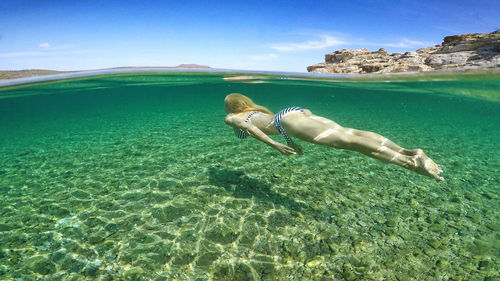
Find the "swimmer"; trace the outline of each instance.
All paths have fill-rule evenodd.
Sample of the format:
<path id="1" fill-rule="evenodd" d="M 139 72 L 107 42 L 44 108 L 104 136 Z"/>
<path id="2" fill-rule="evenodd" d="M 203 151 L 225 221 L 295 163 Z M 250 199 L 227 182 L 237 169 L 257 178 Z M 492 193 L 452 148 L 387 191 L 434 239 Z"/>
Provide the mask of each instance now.
<path id="1" fill-rule="evenodd" d="M 224 109 L 227 114 L 224 121 L 233 128 L 237 137 L 242 139 L 250 136 L 270 146 L 285 155 L 303 154 L 301 146 L 293 141 L 291 136 L 311 143 L 335 148 L 355 151 L 384 162 L 395 164 L 419 174 L 427 176 L 439 181 L 445 180 L 439 175 L 444 171 L 420 149 L 408 149 L 401 147 L 390 140 L 376 133 L 349 128 L 345 128 L 330 119 L 315 115 L 309 110 L 296 107 L 289 107 L 284 109 L 276 114 L 272 114 L 267 108 L 257 105 L 249 98 L 243 95 L 235 93 L 227 95 L 224 101 Z M 280 134 L 285 138 L 287 145 L 282 144 L 273 140 L 268 136 Z"/>

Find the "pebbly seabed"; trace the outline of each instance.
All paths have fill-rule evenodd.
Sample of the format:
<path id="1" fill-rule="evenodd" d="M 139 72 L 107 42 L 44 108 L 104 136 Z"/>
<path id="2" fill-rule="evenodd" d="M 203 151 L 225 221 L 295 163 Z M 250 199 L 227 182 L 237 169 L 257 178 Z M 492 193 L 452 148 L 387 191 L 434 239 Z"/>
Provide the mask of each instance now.
<path id="1" fill-rule="evenodd" d="M 283 75 L 267 75 L 208 73 L 138 73 L 87 77 L 0 89 L 0 280 L 397 280 L 496 280 L 500 271 L 500 216 L 498 168 L 500 164 L 500 76 L 493 74 L 362 80 L 301 78 Z M 239 140 L 224 122 L 223 98 L 231 92 L 243 93 L 276 113 L 286 106 L 300 106 L 349 127 L 377 132 L 406 147 L 421 148 L 443 167 L 446 181 L 441 183 L 353 152 L 330 149 L 300 142 L 306 154 L 301 157 L 286 157 L 253 139 Z"/>

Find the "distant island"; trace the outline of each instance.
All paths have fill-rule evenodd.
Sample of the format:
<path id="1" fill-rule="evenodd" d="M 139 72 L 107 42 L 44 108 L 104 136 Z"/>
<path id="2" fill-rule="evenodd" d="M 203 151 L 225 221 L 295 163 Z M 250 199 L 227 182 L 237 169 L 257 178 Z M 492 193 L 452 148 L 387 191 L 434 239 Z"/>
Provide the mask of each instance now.
<path id="1" fill-rule="evenodd" d="M 389 53 L 383 48 L 376 51 L 370 51 L 367 49 L 344 49 L 335 51 L 325 55 L 325 62 L 306 67 L 308 72 L 323 73 L 354 73 L 358 74 L 377 73 L 419 72 L 440 71 L 453 71 L 476 70 L 500 69 L 500 30 L 490 33 L 479 33 L 448 36 L 444 37 L 442 44 L 431 47 L 422 48 L 415 51 L 411 51 L 404 53 Z"/>
<path id="2" fill-rule="evenodd" d="M 183 69 L 211 69 L 211 67 L 205 65 L 191 64 L 181 64 L 179 65 L 174 67 L 168 66 L 128 66 L 109 68 L 110 69 L 116 69 L 135 68 L 140 68 L 144 69 L 151 68 L 169 68 L 174 69 L 178 68 Z"/>
<path id="3" fill-rule="evenodd" d="M 48 75 L 57 74 L 77 72 L 79 71 L 58 71 L 54 70 L 34 69 L 28 69 L 26 70 L 0 70 L 0 80 L 13 79 L 27 77 Z M 121 67 L 109 68 L 110 69 L 114 69 L 135 68 L 153 68 L 151 69 L 158 68 L 166 68 L 177 69 L 175 68 L 184 69 L 210 69 L 211 67 L 205 65 L 191 64 L 181 64 L 175 67 L 153 66 L 144 66 L 146 67 L 136 66 Z M 102 68 L 98 70 L 103 70 Z"/>
<path id="4" fill-rule="evenodd" d="M 54 74 L 67 73 L 69 72 L 51 70 L 33 69 L 29 69 L 27 70 L 0 70 L 0 80 L 11 79 L 21 78 L 25 77 L 38 76 Z"/>

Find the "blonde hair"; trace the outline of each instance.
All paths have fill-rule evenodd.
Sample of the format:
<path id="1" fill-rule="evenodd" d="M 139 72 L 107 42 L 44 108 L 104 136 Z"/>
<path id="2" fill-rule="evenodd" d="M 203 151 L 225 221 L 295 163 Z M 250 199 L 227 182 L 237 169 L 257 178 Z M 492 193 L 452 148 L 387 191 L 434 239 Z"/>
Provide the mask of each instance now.
<path id="1" fill-rule="evenodd" d="M 250 111 L 257 111 L 265 113 L 272 114 L 270 110 L 265 107 L 257 105 L 248 97 L 238 93 L 234 93 L 226 96 L 224 101 L 224 105 L 225 109 L 231 113 L 238 113 Z"/>

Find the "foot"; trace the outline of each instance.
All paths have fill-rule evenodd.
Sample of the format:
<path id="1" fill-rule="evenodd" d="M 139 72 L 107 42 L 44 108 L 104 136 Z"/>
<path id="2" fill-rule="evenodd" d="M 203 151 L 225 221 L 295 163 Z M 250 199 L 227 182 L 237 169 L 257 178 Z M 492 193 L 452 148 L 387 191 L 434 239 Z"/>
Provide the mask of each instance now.
<path id="1" fill-rule="evenodd" d="M 415 168 L 413 169 L 416 173 L 427 176 L 433 178 L 437 181 L 439 182 L 444 180 L 445 179 L 439 175 L 443 172 L 443 171 L 440 166 L 427 156 L 425 155 L 423 151 L 419 149 L 416 155 L 412 158 L 415 164 Z"/>

